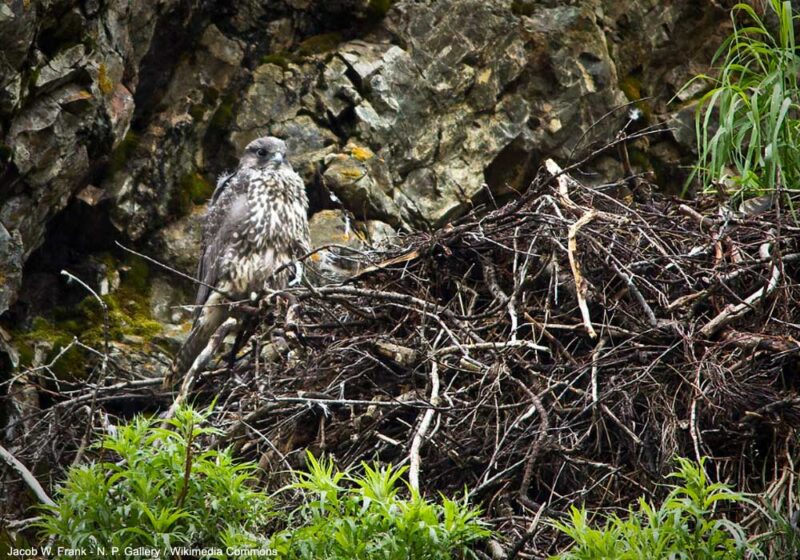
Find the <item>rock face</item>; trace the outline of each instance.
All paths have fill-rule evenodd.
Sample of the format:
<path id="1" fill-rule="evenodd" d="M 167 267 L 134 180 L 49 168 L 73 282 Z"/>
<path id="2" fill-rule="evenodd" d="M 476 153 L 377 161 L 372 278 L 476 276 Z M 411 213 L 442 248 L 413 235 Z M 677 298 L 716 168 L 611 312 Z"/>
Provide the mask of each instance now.
<path id="1" fill-rule="evenodd" d="M 93 209 L 115 231 L 112 236 L 97 234 L 90 219 L 81 234 L 106 251 L 115 236 L 190 274 L 196 261 L 197 218 L 218 174 L 235 165 L 237 155 L 252 138 L 268 133 L 284 137 L 292 150 L 291 160 L 307 182 L 314 212 L 332 209 L 335 194 L 353 218 L 376 231 L 436 227 L 466 211 L 473 203 L 524 188 L 545 156 L 564 161 L 592 152 L 595 141 L 611 139 L 628 120 L 628 101 L 636 101 L 644 124 L 678 123 L 678 129 L 631 145 L 638 167 L 665 173 L 687 157 L 691 135 L 681 130 L 694 92 L 683 93 L 675 104 L 668 103 L 688 78 L 705 68 L 727 28 L 727 13 L 712 0 L 639 1 L 427 0 L 313 2 L 305 0 L 188 2 L 183 0 L 137 1 L 12 0 L 0 6 L 0 237 L 0 315 L 13 305 L 24 285 L 22 265 L 52 234 L 47 225 L 82 191 L 95 193 Z M 594 169 L 600 172 L 616 162 L 608 158 Z M 171 316 L 159 307 L 160 320 Z M 316 223 L 331 222 L 325 214 Z"/>

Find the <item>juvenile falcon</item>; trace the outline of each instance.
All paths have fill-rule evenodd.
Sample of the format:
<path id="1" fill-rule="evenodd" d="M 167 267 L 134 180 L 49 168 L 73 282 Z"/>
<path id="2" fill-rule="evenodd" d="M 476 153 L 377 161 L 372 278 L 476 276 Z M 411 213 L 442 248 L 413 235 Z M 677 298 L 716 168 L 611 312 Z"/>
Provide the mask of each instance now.
<path id="1" fill-rule="evenodd" d="M 267 289 L 277 290 L 287 287 L 296 267 L 288 266 L 276 274 L 278 269 L 295 261 L 309 251 L 310 244 L 307 216 L 308 201 L 303 181 L 286 160 L 287 145 L 276 137 L 262 137 L 248 144 L 235 172 L 220 180 L 210 202 L 202 225 L 201 254 L 197 277 L 202 283 L 198 289 L 193 327 L 177 356 L 171 373 L 164 382 L 168 387 L 187 371 L 219 326 L 232 315 L 226 302 L 253 298 Z"/>

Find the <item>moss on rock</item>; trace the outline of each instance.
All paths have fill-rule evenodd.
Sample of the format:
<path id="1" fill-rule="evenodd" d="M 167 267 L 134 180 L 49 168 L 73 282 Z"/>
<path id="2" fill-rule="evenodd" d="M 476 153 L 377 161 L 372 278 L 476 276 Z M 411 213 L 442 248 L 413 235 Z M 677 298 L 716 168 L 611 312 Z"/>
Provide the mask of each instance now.
<path id="1" fill-rule="evenodd" d="M 396 0 L 370 0 L 368 6 L 369 14 L 375 17 L 383 18 L 389 10 Z"/>
<path id="2" fill-rule="evenodd" d="M 83 344 L 101 351 L 105 340 L 104 312 L 99 302 L 92 296 L 88 296 L 75 306 L 63 306 L 54 308 L 50 317 L 34 317 L 29 331 L 14 333 L 23 366 L 31 366 L 36 346 L 39 342 L 46 342 L 52 346 L 46 359 L 51 360 L 76 338 Z M 100 260 L 109 266 L 126 270 L 120 288 L 114 292 L 101 297 L 108 310 L 108 337 L 111 342 L 119 341 L 126 337 L 138 337 L 143 348 L 148 347 L 152 338 L 162 332 L 162 325 L 151 316 L 149 303 L 150 271 L 146 261 L 137 257 L 121 263 L 109 254 L 100 256 Z M 52 368 L 59 379 L 82 379 L 92 366 L 96 358 L 95 354 L 78 346 L 73 346 L 59 358 Z"/>
<path id="3" fill-rule="evenodd" d="M 342 42 L 342 35 L 337 32 L 329 33 L 312 36 L 306 39 L 299 44 L 297 48 L 296 53 L 301 56 L 308 56 L 320 54 L 334 50 Z"/>
<path id="4" fill-rule="evenodd" d="M 642 88 L 642 83 L 641 79 L 634 75 L 628 75 L 619 81 L 618 86 L 628 100 L 634 102 L 634 106 L 640 110 L 648 120 L 652 120 L 653 110 L 651 105 L 643 99 Z"/>
<path id="5" fill-rule="evenodd" d="M 107 171 L 109 178 L 123 169 L 126 163 L 134 153 L 139 141 L 138 135 L 134 132 L 129 130 L 123 139 L 112 152 L 109 159 Z"/>
<path id="6" fill-rule="evenodd" d="M 529 1 L 521 0 L 514 0 L 511 5 L 511 9 L 512 13 L 518 16 L 531 16 L 534 12 L 534 4 L 528 0 Z"/>
<path id="7" fill-rule="evenodd" d="M 293 60 L 290 54 L 285 52 L 278 53 L 274 53 L 268 54 L 260 58 L 260 64 L 273 64 L 278 66 L 286 70 L 293 61 Z"/>
<path id="8" fill-rule="evenodd" d="M 225 95 L 222 98 L 214 114 L 209 122 L 208 129 L 211 132 L 226 131 L 230 128 L 230 124 L 234 121 L 235 116 L 234 111 L 234 99 L 232 95 Z"/>
<path id="9" fill-rule="evenodd" d="M 210 198 L 214 190 L 214 186 L 208 181 L 198 172 L 187 173 L 180 181 L 177 190 L 173 197 L 171 208 L 174 215 L 183 216 L 190 214 L 195 204 L 196 205 L 202 204 Z"/>

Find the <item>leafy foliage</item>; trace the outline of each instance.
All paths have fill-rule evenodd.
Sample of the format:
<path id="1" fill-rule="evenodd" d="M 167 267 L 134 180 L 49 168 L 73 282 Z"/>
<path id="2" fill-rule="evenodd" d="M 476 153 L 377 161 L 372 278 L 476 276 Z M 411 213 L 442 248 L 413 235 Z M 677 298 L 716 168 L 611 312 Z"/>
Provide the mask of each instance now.
<path id="1" fill-rule="evenodd" d="M 411 489 L 409 499 L 400 498 L 400 482 L 406 468 L 363 466 L 364 475 L 354 475 L 336 470 L 331 460 L 318 460 L 308 454 L 308 472 L 298 472 L 298 480 L 284 490 L 301 492 L 305 501 L 291 515 L 288 529 L 274 535 L 270 543 L 282 559 L 303 559 L 355 560 L 364 559 L 403 560 L 441 560 L 459 557 L 475 558 L 468 545 L 491 534 L 479 519 L 479 511 L 469 507 L 465 500 L 456 501 L 443 498 L 440 505 L 429 502 Z"/>
<path id="2" fill-rule="evenodd" d="M 736 198 L 770 194 L 780 187 L 788 189 L 800 189 L 800 135 L 798 74 L 800 62 L 794 35 L 794 20 L 800 17 L 793 15 L 791 1 L 769 0 L 766 6 L 776 17 L 778 24 L 774 30 L 747 3 L 738 3 L 732 8 L 733 32 L 715 54 L 714 63 L 722 62 L 718 78 L 702 75 L 694 78 L 711 80 L 715 86 L 701 98 L 696 115 L 696 132 L 698 141 L 699 161 L 696 171 L 707 191 L 724 191 Z M 748 23 L 742 24 L 739 16 L 744 16 Z"/>
<path id="3" fill-rule="evenodd" d="M 686 459 L 678 459 L 678 470 L 669 476 L 680 481 L 671 491 L 661 506 L 656 508 L 641 497 L 638 501 L 638 511 L 631 508 L 626 520 L 614 514 L 609 516 L 601 529 L 591 528 L 585 510 L 572 507 L 569 522 L 555 522 L 554 526 L 575 541 L 571 548 L 557 557 L 563 560 L 587 560 L 594 559 L 635 560 L 646 558 L 660 559 L 665 558 L 700 560 L 723 560 L 743 558 L 746 552 L 757 558 L 759 553 L 752 544 L 748 543 L 744 529 L 719 513 L 718 508 L 748 500 L 741 494 L 734 492 L 722 483 L 712 483 L 707 479 L 702 462 L 698 464 Z"/>
<path id="4" fill-rule="evenodd" d="M 255 464 L 234 462 L 230 450 L 202 452 L 197 439 L 218 431 L 203 425 L 211 411 L 203 413 L 182 407 L 170 423 L 172 429 L 161 428 L 159 420 L 138 417 L 96 446 L 107 460 L 72 468 L 57 492 L 54 506 L 44 506 L 45 512 L 38 524 L 44 538 L 53 539 L 53 546 L 94 551 L 94 558 L 104 558 L 103 550 L 137 548 L 167 551 L 173 546 L 209 549 L 211 557 L 226 558 L 227 549 L 277 548 L 281 558 L 370 559 L 447 559 L 457 557 L 474 557 L 466 545 L 490 534 L 478 518 L 478 511 L 465 502 L 442 499 L 441 505 L 430 503 L 412 490 L 410 499 L 400 498 L 400 481 L 405 469 L 364 467 L 364 475 L 356 476 L 335 470 L 332 461 L 318 461 L 309 453 L 308 472 L 296 472 L 297 482 L 283 490 L 298 492 L 303 503 L 286 519 L 287 528 L 266 539 L 266 523 L 273 515 L 266 495 L 253 489 Z"/>
<path id="5" fill-rule="evenodd" d="M 119 427 L 116 434 L 107 437 L 97 446 L 108 456 L 108 460 L 72 468 L 56 494 L 56 506 L 48 507 L 39 524 L 45 535 L 55 539 L 54 546 L 92 550 L 98 547 L 142 547 L 166 549 L 172 546 L 225 547 L 232 542 L 256 546 L 261 541 L 254 534 L 265 525 L 269 514 L 268 501 L 264 494 L 251 488 L 256 466 L 250 463 L 235 464 L 229 450 L 201 451 L 196 440 L 201 436 L 216 433 L 215 429 L 202 426 L 208 415 L 183 407 L 169 423 L 174 430 L 162 428 L 159 420 L 138 417 L 129 424 Z"/>

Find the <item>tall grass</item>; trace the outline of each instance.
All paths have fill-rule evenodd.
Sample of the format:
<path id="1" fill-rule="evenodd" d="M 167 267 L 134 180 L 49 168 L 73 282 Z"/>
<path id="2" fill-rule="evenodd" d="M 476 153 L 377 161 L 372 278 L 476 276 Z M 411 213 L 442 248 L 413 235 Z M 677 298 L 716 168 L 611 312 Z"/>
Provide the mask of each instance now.
<path id="1" fill-rule="evenodd" d="M 719 74 L 715 79 L 705 74 L 694 78 L 710 80 L 715 86 L 700 99 L 695 119 L 699 160 L 693 176 L 699 177 L 705 191 L 725 194 L 739 200 L 755 196 L 771 195 L 780 189 L 800 191 L 800 135 L 798 74 L 800 63 L 793 26 L 796 19 L 790 1 L 770 0 L 763 18 L 749 4 L 739 3 L 732 8 L 733 31 L 714 56 L 713 65 L 719 65 Z"/>

